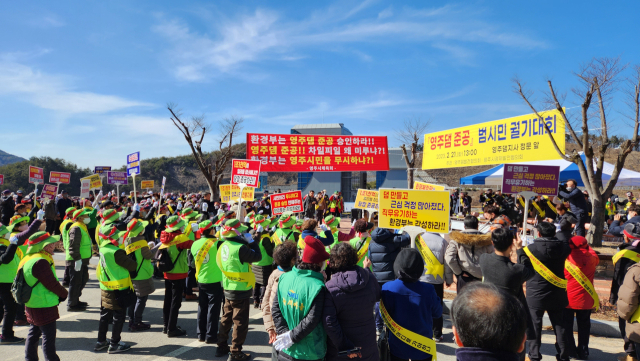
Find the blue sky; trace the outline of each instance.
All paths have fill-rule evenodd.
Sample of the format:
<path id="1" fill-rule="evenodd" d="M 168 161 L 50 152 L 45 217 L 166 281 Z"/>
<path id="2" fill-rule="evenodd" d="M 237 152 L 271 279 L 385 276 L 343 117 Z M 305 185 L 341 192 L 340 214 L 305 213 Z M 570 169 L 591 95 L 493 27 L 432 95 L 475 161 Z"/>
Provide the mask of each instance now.
<path id="1" fill-rule="evenodd" d="M 623 62 L 640 63 L 638 1 L 598 3 L 543 1 L 534 2 L 492 1 L 445 2 L 441 1 L 386 2 L 369 0 L 328 2 L 281 1 L 109 1 L 9 2 L 0 13 L 0 101 L 1 150 L 27 158 L 31 156 L 60 157 L 84 167 L 124 165 L 126 155 L 139 150 L 143 158 L 189 154 L 188 145 L 168 119 L 167 102 L 177 103 L 186 116 L 204 114 L 211 123 L 232 115 L 245 117 L 244 129 L 254 132 L 287 133 L 293 125 L 303 123 L 343 123 L 355 134 L 388 135 L 391 147 L 399 144 L 392 134 L 403 120 L 413 117 L 432 120 L 430 132 L 523 114 L 531 112 L 512 91 L 510 79 L 516 74 L 535 90 L 543 90 L 549 77 L 565 92 L 578 84 L 571 72 L 595 56 L 621 56 Z M 205 140 L 204 149 L 215 147 L 213 135 Z M 621 106 L 610 116 L 617 120 L 626 109 Z M 569 96 L 567 106 L 577 106 L 576 99 Z M 623 135 L 626 129 L 622 121 L 616 130 Z"/>

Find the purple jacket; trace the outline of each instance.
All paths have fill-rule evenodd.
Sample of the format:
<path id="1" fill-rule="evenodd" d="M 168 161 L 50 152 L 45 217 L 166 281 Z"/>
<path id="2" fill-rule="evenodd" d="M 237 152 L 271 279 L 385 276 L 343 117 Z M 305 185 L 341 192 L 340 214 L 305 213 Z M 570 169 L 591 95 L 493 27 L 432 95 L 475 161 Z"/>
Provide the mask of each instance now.
<path id="1" fill-rule="evenodd" d="M 327 291 L 324 306 L 323 323 L 328 336 L 328 347 L 326 357 L 326 361 L 341 360 L 349 360 L 346 356 L 338 357 L 338 352 L 358 347 L 362 347 L 362 358 L 357 361 L 379 361 L 375 324 L 372 310 L 376 302 L 380 300 L 380 287 L 376 279 L 371 271 L 355 265 L 353 268 L 344 272 L 334 273 L 326 284 Z"/>

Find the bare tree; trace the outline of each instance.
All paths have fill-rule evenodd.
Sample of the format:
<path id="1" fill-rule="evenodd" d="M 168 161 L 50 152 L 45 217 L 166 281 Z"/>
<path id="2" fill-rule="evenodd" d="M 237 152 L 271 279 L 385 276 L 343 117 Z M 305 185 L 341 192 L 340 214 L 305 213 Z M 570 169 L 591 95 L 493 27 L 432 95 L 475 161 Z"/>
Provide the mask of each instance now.
<path id="1" fill-rule="evenodd" d="M 414 173 L 420 144 L 424 137 L 426 130 L 431 125 L 431 120 L 424 121 L 417 117 L 404 120 L 402 129 L 396 131 L 396 139 L 402 142 L 401 148 L 403 153 L 403 158 L 407 167 L 408 183 L 408 189 L 413 189 L 414 177 Z M 409 144 L 410 149 L 408 153 L 406 144 Z"/>
<path id="2" fill-rule="evenodd" d="M 555 149 L 561 157 L 577 165 L 583 182 L 590 196 L 593 206 L 591 224 L 586 237 L 593 246 L 601 246 L 605 217 L 605 205 L 617 182 L 627 157 L 639 144 L 638 134 L 640 122 L 640 66 L 636 66 L 632 77 L 625 79 L 622 74 L 628 66 L 620 63 L 620 58 L 604 58 L 595 58 L 585 65 L 575 74 L 579 81 L 579 86 L 571 90 L 580 101 L 581 114 L 573 119 L 567 115 L 563 106 L 566 97 L 558 94 L 551 81 L 547 81 L 549 91 L 546 95 L 545 103 L 560 113 L 566 125 L 566 129 L 577 148 L 565 154 L 565 150 L 559 148 L 544 121 L 543 123 Z M 612 143 L 608 132 L 612 127 L 609 108 L 616 93 L 626 79 L 628 87 L 626 91 L 631 112 L 628 117 L 633 124 L 631 137 L 622 142 L 616 159 L 611 177 L 604 187 L 602 178 L 606 152 Z M 533 104 L 532 92 L 523 90 L 523 83 L 517 78 L 513 78 L 514 90 L 526 103 L 538 117 L 542 118 Z M 583 162 L 579 151 L 583 152 L 586 160 Z M 591 107 L 594 101 L 596 106 Z M 589 133 L 596 130 L 593 135 Z"/>
<path id="3" fill-rule="evenodd" d="M 174 104 L 168 104 L 167 107 L 171 114 L 170 118 L 175 126 L 181 131 L 190 147 L 196 163 L 206 180 L 213 199 L 219 198 L 219 184 L 223 177 L 223 173 L 232 157 L 232 152 L 233 138 L 242 128 L 243 118 L 234 116 L 228 118 L 224 118 L 216 127 L 219 133 L 217 140 L 219 151 L 211 153 L 209 157 L 202 152 L 202 144 L 205 134 L 212 128 L 205 121 L 204 115 L 196 117 L 192 117 L 190 121 L 184 121 L 180 119 L 181 113 Z"/>

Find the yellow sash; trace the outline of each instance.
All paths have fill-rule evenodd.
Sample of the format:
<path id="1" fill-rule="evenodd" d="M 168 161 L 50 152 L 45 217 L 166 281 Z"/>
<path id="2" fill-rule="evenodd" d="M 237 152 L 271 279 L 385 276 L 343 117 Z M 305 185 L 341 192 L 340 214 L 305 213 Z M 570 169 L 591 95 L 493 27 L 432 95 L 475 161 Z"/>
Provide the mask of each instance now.
<path id="1" fill-rule="evenodd" d="M 126 246 L 125 249 L 126 253 L 129 254 L 130 254 L 146 246 L 148 246 L 148 243 L 145 241 L 147 240 L 140 240 Z"/>
<path id="2" fill-rule="evenodd" d="M 594 301 L 594 305 L 597 313 L 599 307 L 599 298 L 592 283 L 584 274 L 580 269 L 580 268 L 575 265 L 568 260 L 565 260 L 565 267 L 567 270 L 586 291 L 590 294 Z"/>
<path id="3" fill-rule="evenodd" d="M 528 247 L 523 248 L 524 251 L 530 259 L 535 270 L 537 272 L 544 278 L 549 282 L 555 286 L 561 288 L 566 289 L 567 285 L 567 280 L 561 278 L 556 275 L 551 271 L 541 262 L 532 254 Z"/>
<path id="4" fill-rule="evenodd" d="M 554 204 L 549 200 L 548 196 L 544 196 L 542 197 L 546 200 L 547 204 L 552 211 L 557 215 L 557 210 Z"/>
<path id="5" fill-rule="evenodd" d="M 195 260 L 196 269 L 196 273 L 195 275 L 197 281 L 198 279 L 199 273 L 203 263 L 212 246 L 217 242 L 217 238 L 211 238 L 205 243 L 197 253 Z"/>
<path id="6" fill-rule="evenodd" d="M 631 260 L 637 263 L 640 259 L 640 254 L 636 252 L 626 249 L 624 249 L 615 254 L 612 258 L 613 264 L 615 265 L 618 260 L 623 257 Z"/>
<path id="7" fill-rule="evenodd" d="M 181 234 L 177 236 L 171 241 L 167 244 L 164 244 L 160 247 L 163 248 L 168 248 L 175 245 L 188 241 L 189 241 L 189 239 L 186 234 Z"/>
<path id="8" fill-rule="evenodd" d="M 540 208 L 536 201 L 532 201 L 532 204 L 537 211 L 540 216 L 544 218 L 546 213 Z"/>
<path id="9" fill-rule="evenodd" d="M 54 261 L 51 255 L 47 252 L 41 251 L 43 252 L 33 253 L 35 254 L 30 254 L 23 258 L 19 264 L 18 269 L 21 269 L 24 265 L 28 261 L 35 258 L 42 258 L 46 260 L 51 264 L 54 264 Z"/>
<path id="10" fill-rule="evenodd" d="M 222 272 L 225 277 L 232 281 L 239 282 L 243 282 L 248 283 L 249 287 L 254 287 L 256 281 L 255 276 L 250 266 L 248 272 L 226 272 L 222 266 L 221 257 L 221 251 L 223 247 L 219 248 L 217 253 L 216 260 L 218 266 Z"/>
<path id="11" fill-rule="evenodd" d="M 73 221 L 69 219 L 64 219 L 66 220 L 63 220 L 59 228 L 60 232 L 63 233 L 64 231 L 65 226 L 69 223 L 73 222 Z"/>
<path id="12" fill-rule="evenodd" d="M 521 204 L 524 209 L 525 206 L 525 202 L 523 197 L 522 196 L 518 196 L 518 200 L 520 204 Z"/>
<path id="13" fill-rule="evenodd" d="M 118 290 L 126 288 L 134 289 L 130 277 L 123 279 L 118 280 L 104 281 L 100 279 L 102 274 L 102 261 L 99 261 L 96 270 L 96 274 L 99 281 L 103 286 L 110 290 Z M 106 271 L 104 271 L 104 272 L 106 276 Z"/>
<path id="14" fill-rule="evenodd" d="M 425 274 L 431 275 L 435 277 L 439 276 L 444 279 L 444 264 L 440 263 L 433 253 L 426 244 L 422 236 L 419 236 L 416 245 L 424 260 L 426 264 L 426 268 Z"/>
<path id="15" fill-rule="evenodd" d="M 298 247 L 300 250 L 304 250 L 305 246 L 306 246 L 306 242 L 305 244 L 304 240 L 300 234 L 298 242 Z"/>
<path id="16" fill-rule="evenodd" d="M 358 260 L 358 264 L 361 262 L 368 253 L 368 249 L 370 244 L 371 238 L 369 237 L 368 236 L 365 240 L 365 242 L 360 248 L 357 252 Z"/>
<path id="17" fill-rule="evenodd" d="M 436 344 L 434 340 L 415 333 L 400 326 L 391 318 L 381 299 L 380 304 L 380 312 L 386 326 L 396 337 L 410 346 L 415 348 L 432 356 L 433 361 L 437 360 Z"/>

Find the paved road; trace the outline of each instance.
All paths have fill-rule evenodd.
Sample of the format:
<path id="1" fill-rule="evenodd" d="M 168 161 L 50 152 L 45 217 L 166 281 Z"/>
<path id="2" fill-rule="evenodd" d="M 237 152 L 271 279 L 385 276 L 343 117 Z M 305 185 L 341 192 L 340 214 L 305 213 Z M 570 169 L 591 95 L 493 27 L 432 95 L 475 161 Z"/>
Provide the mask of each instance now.
<path id="1" fill-rule="evenodd" d="M 214 360 L 215 346 L 198 342 L 196 338 L 196 324 L 197 302 L 183 302 L 178 324 L 188 331 L 188 336 L 181 338 L 167 338 L 162 332 L 162 305 L 164 294 L 164 281 L 156 281 L 156 292 L 150 296 L 144 316 L 144 321 L 153 324 L 150 331 L 136 333 L 128 332 L 126 322 L 122 336 L 122 340 L 134 346 L 129 352 L 110 356 L 104 351 L 98 353 L 92 352 L 96 341 L 99 315 L 100 290 L 95 277 L 95 269 L 90 269 L 90 281 L 81 299 L 89 303 L 88 312 L 78 313 L 66 313 L 66 307 L 60 307 L 61 318 L 57 324 L 58 330 L 57 347 L 60 358 L 65 361 L 84 360 L 98 361 L 103 360 Z M 261 312 L 252 308 L 249 333 L 244 349 L 253 355 L 254 360 L 269 360 L 271 355 L 271 347 L 267 344 L 268 338 L 263 326 Z M 623 348 L 621 340 L 596 337 L 591 338 L 591 360 L 615 360 L 614 355 Z M 453 344 L 448 316 L 445 316 L 445 342 L 437 345 L 438 359 L 446 361 L 455 360 L 454 354 L 457 347 Z M 24 344 L 2 346 L 2 361 L 20 360 L 24 358 Z M 550 331 L 543 338 L 543 352 L 547 360 L 553 359 L 555 354 L 553 345 L 554 339 Z M 58 276 L 62 279 L 63 269 L 62 254 L 55 254 Z M 16 327 L 16 335 L 25 338 L 29 327 Z M 44 359 L 40 349 L 40 359 Z"/>

